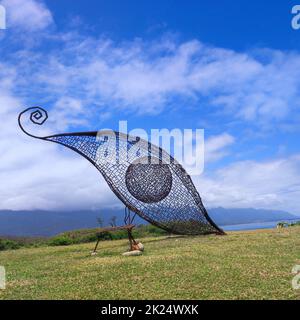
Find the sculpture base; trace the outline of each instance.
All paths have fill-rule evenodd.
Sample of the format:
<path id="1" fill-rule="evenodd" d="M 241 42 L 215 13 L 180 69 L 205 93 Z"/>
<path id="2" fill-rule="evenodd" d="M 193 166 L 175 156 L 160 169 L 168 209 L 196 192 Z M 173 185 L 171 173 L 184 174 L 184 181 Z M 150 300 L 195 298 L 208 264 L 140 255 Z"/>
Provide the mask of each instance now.
<path id="1" fill-rule="evenodd" d="M 95 255 L 97 253 L 97 249 L 100 241 L 101 241 L 101 235 L 106 232 L 110 232 L 120 230 L 127 230 L 129 242 L 130 248 L 129 246 L 129 251 L 134 251 L 142 249 L 141 251 L 143 250 L 143 246 L 138 243 L 134 238 L 132 234 L 132 231 L 135 226 L 136 225 L 129 224 L 131 225 L 128 225 L 117 227 L 101 228 L 97 234 L 97 242 L 95 246 L 94 250 L 91 255 Z"/>
<path id="2" fill-rule="evenodd" d="M 143 254 L 142 251 L 138 250 L 132 250 L 134 251 L 129 251 L 122 254 L 124 256 L 139 256 Z"/>

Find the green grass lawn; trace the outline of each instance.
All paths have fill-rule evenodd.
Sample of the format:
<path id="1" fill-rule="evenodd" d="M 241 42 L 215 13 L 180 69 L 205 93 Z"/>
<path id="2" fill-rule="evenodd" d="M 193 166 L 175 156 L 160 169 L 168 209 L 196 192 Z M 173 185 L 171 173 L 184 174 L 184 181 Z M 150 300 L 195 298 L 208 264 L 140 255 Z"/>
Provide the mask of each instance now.
<path id="1" fill-rule="evenodd" d="M 7 274 L 7 290 L 0 290 L 0 299 L 300 299 L 300 290 L 292 290 L 291 281 L 294 276 L 291 272 L 293 266 L 300 263 L 300 226 L 279 230 L 268 230 L 248 232 L 234 232 L 224 236 L 172 237 L 147 238 L 143 240 L 145 251 L 143 256 L 133 257 L 124 257 L 120 254 L 128 249 L 126 240 L 108 241 L 100 243 L 98 256 L 89 256 L 94 244 L 84 244 L 61 247 L 44 247 L 0 252 L 0 265 L 5 266 Z"/>

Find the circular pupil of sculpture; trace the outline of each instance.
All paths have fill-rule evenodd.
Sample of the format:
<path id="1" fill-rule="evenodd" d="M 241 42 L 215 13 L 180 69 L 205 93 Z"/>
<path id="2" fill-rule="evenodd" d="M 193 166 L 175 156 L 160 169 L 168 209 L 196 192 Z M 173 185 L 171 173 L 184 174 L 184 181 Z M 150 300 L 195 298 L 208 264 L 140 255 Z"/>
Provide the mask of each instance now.
<path id="1" fill-rule="evenodd" d="M 167 164 L 162 164 L 142 163 L 140 162 L 132 163 L 128 168 L 125 176 L 127 188 L 131 195 L 137 199 L 145 203 L 154 203 L 159 202 L 168 196 L 171 190 L 172 186 L 172 174 Z"/>

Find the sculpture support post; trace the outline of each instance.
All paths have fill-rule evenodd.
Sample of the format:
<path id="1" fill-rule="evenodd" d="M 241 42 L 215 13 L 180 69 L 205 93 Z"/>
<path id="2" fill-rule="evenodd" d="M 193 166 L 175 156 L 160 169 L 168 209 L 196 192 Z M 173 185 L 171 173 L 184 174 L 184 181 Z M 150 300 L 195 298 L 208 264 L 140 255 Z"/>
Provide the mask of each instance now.
<path id="1" fill-rule="evenodd" d="M 101 234 L 105 232 L 111 232 L 119 230 L 127 230 L 128 238 L 129 242 L 130 250 L 131 251 L 135 250 L 134 246 L 138 244 L 134 238 L 132 234 L 132 231 L 135 226 L 133 223 L 133 221 L 136 215 L 131 216 L 131 211 L 126 206 L 125 209 L 125 215 L 124 220 L 125 226 L 101 228 L 97 234 L 97 242 L 93 251 L 92 254 L 96 254 L 97 250 L 100 240 Z"/>

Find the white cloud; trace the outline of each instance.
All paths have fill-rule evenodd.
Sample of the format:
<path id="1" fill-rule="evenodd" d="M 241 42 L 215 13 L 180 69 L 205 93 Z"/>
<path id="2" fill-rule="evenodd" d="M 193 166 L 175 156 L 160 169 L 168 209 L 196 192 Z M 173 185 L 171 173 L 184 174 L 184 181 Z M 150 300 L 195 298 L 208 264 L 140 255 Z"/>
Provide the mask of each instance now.
<path id="1" fill-rule="evenodd" d="M 287 210 L 292 213 L 300 215 L 300 155 L 296 155 L 286 158 L 282 158 L 263 162 L 251 161 L 242 161 L 233 163 L 217 171 L 211 176 L 205 175 L 194 179 L 200 193 L 203 197 L 205 204 L 211 207 L 223 206 L 228 207 L 250 207 L 276 209 Z"/>
<path id="2" fill-rule="evenodd" d="M 56 145 L 25 136 L 17 126 L 17 116 L 24 103 L 21 99 L 14 98 L 6 92 L 7 98 L 2 98 L 0 89 L 0 101 L 1 111 L 6 107 L 6 113 L 1 112 L 0 142 L 1 155 L 0 168 L 0 209 L 61 209 L 98 208 L 101 206 L 109 206 L 116 203 L 116 198 L 110 190 L 99 173 L 84 159 L 70 151 L 66 150 L 62 150 Z"/>
<path id="3" fill-rule="evenodd" d="M 9 208 L 12 209 L 65 209 L 98 208 L 101 206 L 109 206 L 118 203 L 117 199 L 109 189 L 101 176 L 85 159 L 71 155 L 66 149 L 63 153 L 59 153 L 58 149 L 50 143 L 39 141 L 30 141 L 24 138 L 25 145 L 17 144 L 15 149 L 6 154 L 4 160 L 7 165 L 10 160 L 14 160 L 9 168 L 1 166 L 0 173 L 1 181 L 6 181 L 5 185 L 1 185 L 0 192 L 1 209 Z"/>
<path id="4" fill-rule="evenodd" d="M 179 43 L 171 39 L 149 43 L 141 40 L 118 44 L 104 39 L 82 38 L 79 34 L 61 34 L 46 41 L 59 41 L 59 49 L 52 49 L 48 52 L 23 50 L 9 56 L 0 55 L 0 98 L 1 136 L 0 147 L 2 151 L 0 166 L 0 208 L 22 209 L 43 208 L 52 209 L 64 207 L 71 208 L 113 205 L 115 198 L 101 177 L 87 161 L 53 145 L 28 138 L 19 131 L 16 124 L 18 112 L 27 106 L 43 103 L 56 114 L 56 125 L 52 122 L 52 130 L 68 131 L 68 125 L 86 124 L 92 115 L 116 111 L 155 114 L 173 107 L 174 97 L 198 107 L 218 111 L 215 118 L 217 126 L 222 126 L 223 114 L 255 125 L 269 123 L 275 127 L 282 123 L 287 124 L 299 117 L 299 101 L 300 53 L 265 51 L 257 53 L 242 53 L 208 46 L 198 41 Z M 200 192 L 208 206 L 262 207 L 286 209 L 299 212 L 299 156 L 265 162 L 246 161 L 233 163 L 214 173 L 195 179 Z M 37 30 L 44 29 L 52 23 L 52 15 L 42 2 L 5 0 L 6 6 L 18 8 L 12 21 L 16 26 Z M 206 140 L 206 161 L 211 162 L 219 160 L 228 154 L 229 147 L 236 141 L 228 132 Z M 28 6 L 21 13 L 18 3 Z M 175 106 L 181 113 L 184 106 Z"/>
<path id="5" fill-rule="evenodd" d="M 56 145 L 42 141 L 36 140 L 25 136 L 17 126 L 17 115 L 26 105 L 25 101 L 13 93 L 17 74 L 16 69 L 0 63 L 0 117 L 1 121 L 0 132 L 0 148 L 1 152 L 0 161 L 0 209 L 27 209 L 90 208 L 102 205 L 110 205 L 116 202 L 116 199 L 99 173 L 84 159 L 66 150 L 61 151 Z M 73 111 L 81 108 L 75 100 L 65 99 L 56 105 L 58 110 L 61 103 L 68 106 Z M 52 130 L 58 129 L 52 123 Z M 60 118 L 57 124 L 61 125 Z"/>
<path id="6" fill-rule="evenodd" d="M 45 29 L 53 23 L 53 18 L 51 13 L 42 1 L 34 0 L 4 0 L 0 3 L 6 8 L 8 19 L 8 28 L 12 27 L 16 27 L 24 30 L 35 31 L 39 31 Z"/>
<path id="7" fill-rule="evenodd" d="M 196 40 L 183 43 L 178 43 L 170 40 L 153 43 L 135 41 L 118 45 L 108 40 L 81 37 L 69 34 L 68 37 L 61 37 L 64 44 L 59 51 L 54 50 L 42 56 L 36 61 L 35 80 L 34 86 L 42 85 L 47 94 L 54 95 L 63 94 L 96 106 L 101 111 L 104 106 L 109 105 L 110 109 L 147 114 L 159 113 L 173 105 L 174 98 L 180 98 L 175 107 L 180 109 L 184 107 L 180 105 L 183 101 L 188 104 L 199 105 L 199 108 L 208 108 L 230 116 L 237 119 L 261 126 L 267 124 L 278 125 L 291 123 L 291 114 L 299 116 L 299 100 L 300 54 L 267 50 L 262 50 L 257 53 L 240 53 L 226 49 L 210 47 Z"/>
<path id="8" fill-rule="evenodd" d="M 226 148 L 233 144 L 235 140 L 233 136 L 227 133 L 223 133 L 223 134 L 216 136 L 211 137 L 206 140 L 205 143 L 205 162 L 210 162 L 218 160 L 222 158 L 228 154 L 228 152 Z"/>

